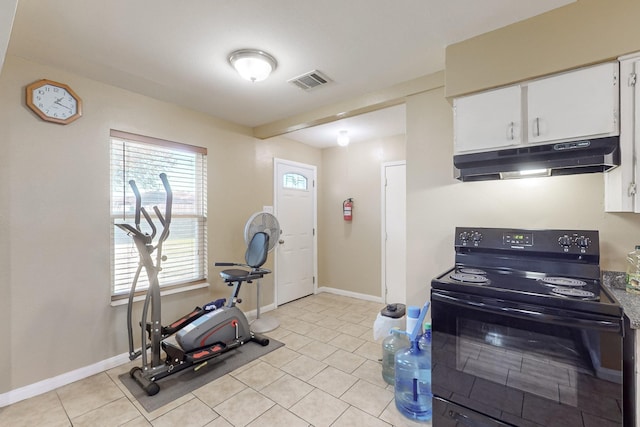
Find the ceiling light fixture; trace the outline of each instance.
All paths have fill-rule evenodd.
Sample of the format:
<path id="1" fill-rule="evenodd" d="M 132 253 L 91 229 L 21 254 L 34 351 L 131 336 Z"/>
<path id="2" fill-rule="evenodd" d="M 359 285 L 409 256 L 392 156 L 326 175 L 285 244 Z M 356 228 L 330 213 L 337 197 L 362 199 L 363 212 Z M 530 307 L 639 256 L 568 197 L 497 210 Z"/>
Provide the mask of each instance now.
<path id="1" fill-rule="evenodd" d="M 349 135 L 347 130 L 340 130 L 338 134 L 337 141 L 338 145 L 343 146 L 343 147 L 348 145 L 350 141 Z"/>
<path id="2" fill-rule="evenodd" d="M 231 53 L 228 59 L 230 63 L 243 78 L 252 82 L 262 81 L 267 78 L 270 74 L 277 66 L 277 62 L 274 57 L 264 51 L 253 49 L 241 49 Z"/>

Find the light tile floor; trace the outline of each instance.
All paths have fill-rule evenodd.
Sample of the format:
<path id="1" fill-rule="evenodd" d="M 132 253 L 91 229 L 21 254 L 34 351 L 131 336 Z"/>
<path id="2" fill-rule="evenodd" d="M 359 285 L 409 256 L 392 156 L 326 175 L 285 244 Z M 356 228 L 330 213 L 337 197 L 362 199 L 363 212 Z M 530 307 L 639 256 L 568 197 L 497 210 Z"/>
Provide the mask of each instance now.
<path id="1" fill-rule="evenodd" d="M 286 345 L 210 383 L 151 413 L 146 412 L 118 379 L 119 375 L 140 364 L 138 360 L 7 407 L 0 409 L 0 426 L 169 426 L 196 426 L 219 427 L 237 426 L 262 427 L 276 426 L 297 427 L 354 427 L 425 426 L 404 418 L 395 408 L 393 388 L 385 383 L 381 376 L 381 343 L 373 340 L 372 326 L 382 304 L 322 292 L 287 304 L 265 314 L 279 319 L 280 327 L 266 335 Z"/>

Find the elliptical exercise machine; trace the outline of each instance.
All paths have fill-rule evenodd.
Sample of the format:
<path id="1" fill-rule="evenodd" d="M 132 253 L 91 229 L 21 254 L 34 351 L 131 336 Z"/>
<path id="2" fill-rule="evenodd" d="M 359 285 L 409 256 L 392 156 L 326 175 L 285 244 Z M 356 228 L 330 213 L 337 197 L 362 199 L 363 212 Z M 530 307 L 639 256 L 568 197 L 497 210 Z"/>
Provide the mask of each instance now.
<path id="1" fill-rule="evenodd" d="M 157 394 L 160 388 L 156 381 L 193 366 L 196 370 L 209 360 L 251 341 L 267 346 L 269 339 L 253 333 L 243 312 L 236 306 L 241 284 L 261 278 L 271 271 L 261 268 L 267 258 L 269 236 L 265 233 L 256 233 L 250 243 L 245 255 L 246 264 L 232 263 L 216 263 L 215 266 L 242 266 L 250 270 L 236 268 L 222 271 L 220 275 L 233 290 L 228 304 L 223 298 L 196 309 L 167 326 L 161 325 L 161 302 L 158 274 L 161 270 L 161 262 L 167 259 L 162 253 L 163 244 L 169 236 L 173 196 L 166 174 L 160 173 L 160 178 L 166 191 L 165 216 L 155 205 L 153 209 L 163 229 L 154 245 L 157 228 L 148 212 L 142 205 L 142 198 L 134 180 L 128 181 L 136 198 L 135 225 L 120 223 L 115 225 L 132 237 L 136 246 L 140 259 L 128 297 L 127 321 L 130 361 L 142 356 L 142 366 L 132 368 L 129 374 L 149 396 Z M 137 282 L 144 267 L 149 283 L 142 310 L 141 331 L 141 348 L 135 351 L 133 340 L 132 311 Z M 152 233 L 143 232 L 140 223 L 141 213 Z M 175 334 L 177 345 L 164 340 Z M 163 361 L 161 350 L 166 354 Z M 155 264 L 152 256 L 155 251 Z"/>

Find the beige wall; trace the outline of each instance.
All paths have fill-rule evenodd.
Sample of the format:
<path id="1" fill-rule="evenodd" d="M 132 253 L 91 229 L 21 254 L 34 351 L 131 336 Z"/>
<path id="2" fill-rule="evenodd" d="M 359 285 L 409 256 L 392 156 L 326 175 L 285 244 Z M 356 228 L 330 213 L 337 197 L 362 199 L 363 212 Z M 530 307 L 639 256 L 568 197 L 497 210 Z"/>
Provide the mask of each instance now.
<path id="1" fill-rule="evenodd" d="M 367 296 L 381 297 L 381 165 L 385 162 L 405 160 L 405 135 L 369 141 L 342 147 L 329 148 L 322 150 L 322 159 L 323 171 L 320 179 L 319 196 L 318 257 L 319 271 L 318 285 Z M 354 198 L 353 219 L 350 223 L 343 220 L 342 202 L 348 198 Z"/>
<path id="2" fill-rule="evenodd" d="M 498 86 L 617 57 L 624 54 L 640 50 L 640 26 L 636 23 L 640 13 L 640 3 L 636 0 L 580 0 L 566 6 L 526 20 L 447 47 L 445 64 L 446 70 L 446 96 L 451 97 L 483 89 Z"/>
<path id="3" fill-rule="evenodd" d="M 252 130 L 221 121 L 204 114 L 155 100 L 14 57 L 7 57 L 0 78 L 0 145 L 2 152 L 0 158 L 0 316 L 4 354 L 4 374 L 0 376 L 0 394 L 126 353 L 125 306 L 110 307 L 109 202 L 109 129 L 116 129 L 201 146 L 208 147 L 208 182 L 209 266 L 215 261 L 242 261 L 244 254 L 243 228 L 245 222 L 252 213 L 273 202 L 272 182 L 273 156 L 321 166 L 320 151 L 283 138 L 261 141 L 250 136 Z M 69 84 L 84 101 L 84 116 L 73 124 L 62 126 L 43 122 L 24 106 L 24 89 L 26 85 L 43 77 Z M 211 288 L 168 296 L 161 301 L 165 323 L 214 298 L 228 296 L 229 289 L 221 283 L 214 268 L 210 267 Z M 255 288 L 244 287 L 242 310 L 255 310 Z M 273 301 L 272 278 L 265 280 L 263 299 Z"/>

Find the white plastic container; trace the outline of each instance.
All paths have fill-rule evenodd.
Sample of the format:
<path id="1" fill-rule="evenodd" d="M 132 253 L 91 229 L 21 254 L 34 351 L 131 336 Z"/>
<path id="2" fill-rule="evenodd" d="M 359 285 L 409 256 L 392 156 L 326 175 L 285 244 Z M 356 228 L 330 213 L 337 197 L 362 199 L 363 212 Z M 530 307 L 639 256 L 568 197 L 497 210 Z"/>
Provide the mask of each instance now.
<path id="1" fill-rule="evenodd" d="M 373 326 L 373 331 L 374 341 L 388 337 L 391 329 L 396 328 L 401 330 L 405 330 L 405 305 L 397 303 L 395 304 L 389 304 L 379 312 Z"/>

